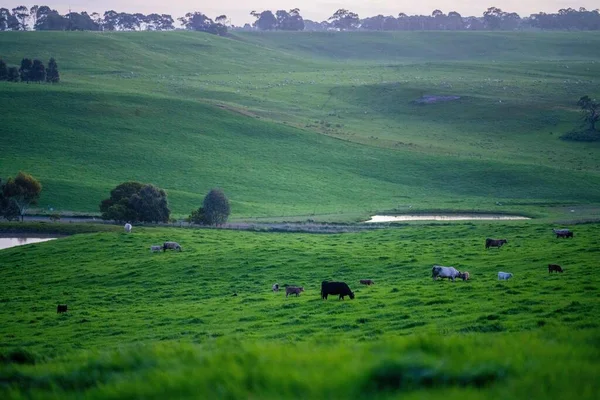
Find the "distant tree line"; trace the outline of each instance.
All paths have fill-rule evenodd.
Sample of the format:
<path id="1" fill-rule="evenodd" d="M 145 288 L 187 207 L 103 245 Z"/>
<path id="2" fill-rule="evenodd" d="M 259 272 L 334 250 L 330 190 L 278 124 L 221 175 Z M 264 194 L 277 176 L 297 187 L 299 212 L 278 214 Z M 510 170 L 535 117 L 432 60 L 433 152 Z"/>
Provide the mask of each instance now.
<path id="1" fill-rule="evenodd" d="M 337 10 L 328 20 L 320 22 L 303 19 L 299 9 L 255 12 L 249 13 L 256 19 L 252 25 L 246 24 L 242 27 L 231 26 L 226 15 L 220 15 L 214 20 L 200 12 L 191 12 L 177 19 L 185 29 L 206 32 L 219 35 L 225 35 L 229 29 L 242 30 L 281 30 L 286 31 L 353 30 L 394 31 L 436 30 L 506 30 L 529 29 L 556 30 L 600 30 L 600 10 L 564 8 L 550 14 L 542 12 L 525 17 L 513 12 L 506 12 L 496 7 L 490 7 L 480 16 L 463 16 L 454 10 L 446 14 L 437 8 L 429 15 L 409 15 L 402 13 L 387 16 L 381 15 L 361 18 L 354 12 L 344 9 Z M 130 14 L 111 10 L 102 13 L 73 12 L 63 15 L 48 7 L 36 5 L 30 8 L 19 6 L 12 9 L 0 8 L 0 31 L 13 30 L 30 30 L 131 31 L 147 30 L 160 31 L 176 29 L 172 15 L 154 13 L 146 15 L 139 13 Z"/>
<path id="2" fill-rule="evenodd" d="M 9 67 L 4 60 L 0 59 L 0 81 L 20 82 L 39 82 L 57 83 L 60 81 L 60 77 L 57 64 L 54 58 L 49 59 L 48 67 L 44 66 L 43 62 L 37 59 L 32 60 L 28 58 L 23 58 L 20 67 L 13 66 Z"/>

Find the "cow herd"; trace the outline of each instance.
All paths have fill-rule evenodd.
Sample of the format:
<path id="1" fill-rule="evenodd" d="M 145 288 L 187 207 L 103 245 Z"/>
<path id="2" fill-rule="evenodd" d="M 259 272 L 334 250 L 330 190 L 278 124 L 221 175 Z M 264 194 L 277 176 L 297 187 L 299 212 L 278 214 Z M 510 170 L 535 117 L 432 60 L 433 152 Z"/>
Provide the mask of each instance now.
<path id="1" fill-rule="evenodd" d="M 321 298 L 326 301 L 329 295 L 337 295 L 342 300 L 347 296 L 354 300 L 355 296 L 346 282 L 335 282 L 323 281 L 321 284 Z M 448 279 L 454 281 L 459 278 L 466 282 L 470 279 L 470 275 L 467 271 L 462 272 L 453 267 L 434 265 L 432 269 L 432 277 L 434 281 L 440 279 Z M 171 250 L 182 251 L 182 247 L 177 242 L 167 241 L 160 245 L 154 245 L 150 246 L 150 252 L 156 252 Z M 486 238 L 485 243 L 485 249 L 492 247 L 501 248 L 503 245 L 508 243 L 508 239 L 500 239 Z M 285 285 L 286 298 L 290 295 L 294 295 L 298 296 L 305 291 L 303 287 Z M 552 229 L 557 238 L 573 238 L 573 232 L 568 229 Z M 549 264 L 548 269 L 549 273 L 564 273 L 562 267 L 556 264 Z M 514 277 L 512 273 L 499 271 L 498 274 L 498 280 L 508 280 Z M 370 279 L 361 279 L 358 283 L 369 286 L 373 285 L 374 281 Z M 280 288 L 279 284 L 275 282 L 272 286 L 272 292 L 279 292 Z M 124 228 L 126 233 L 130 233 L 133 227 L 128 223 Z"/>
<path id="2" fill-rule="evenodd" d="M 437 280 L 439 278 L 445 278 L 450 279 L 454 282 L 456 278 L 462 279 L 464 281 L 469 280 L 470 276 L 469 272 L 461 272 L 453 267 L 449 267 L 434 265 L 432 269 L 432 276 L 433 280 Z M 491 247 L 501 248 L 503 245 L 508 243 L 508 239 L 498 239 L 486 238 L 485 243 L 485 248 L 488 249 Z M 552 229 L 557 238 L 573 238 L 573 232 L 568 229 Z M 564 273 L 562 267 L 556 264 L 549 264 L 548 269 L 549 273 L 557 272 L 558 273 Z M 514 277 L 512 273 L 499 271 L 498 274 L 498 280 L 508 280 Z"/>

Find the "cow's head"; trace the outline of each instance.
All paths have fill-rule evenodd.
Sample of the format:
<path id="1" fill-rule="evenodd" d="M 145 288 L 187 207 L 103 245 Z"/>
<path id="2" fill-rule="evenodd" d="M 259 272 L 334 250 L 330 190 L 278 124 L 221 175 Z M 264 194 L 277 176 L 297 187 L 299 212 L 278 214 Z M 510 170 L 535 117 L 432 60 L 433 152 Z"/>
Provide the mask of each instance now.
<path id="1" fill-rule="evenodd" d="M 354 292 L 350 292 L 349 296 L 351 298 L 349 299 L 354 299 L 355 297 Z"/>

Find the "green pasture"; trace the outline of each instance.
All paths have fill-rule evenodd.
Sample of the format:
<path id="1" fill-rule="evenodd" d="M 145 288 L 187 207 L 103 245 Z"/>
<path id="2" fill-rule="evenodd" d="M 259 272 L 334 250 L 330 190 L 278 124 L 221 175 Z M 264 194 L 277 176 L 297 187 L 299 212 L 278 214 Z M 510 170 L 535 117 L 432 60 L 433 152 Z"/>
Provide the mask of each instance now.
<path id="1" fill-rule="evenodd" d="M 540 206 L 599 204 L 599 143 L 566 143 L 558 137 L 577 126 L 579 115 L 574 104 L 581 95 L 599 96 L 600 36 L 594 33 L 262 33 L 239 33 L 227 38 L 188 32 L 149 33 L 9 32 L 0 35 L 0 57 L 15 65 L 22 57 L 57 58 L 63 83 L 54 86 L 0 83 L 0 102 L 2 106 L 0 176 L 8 176 L 24 169 L 40 179 L 44 187 L 39 207 L 78 212 L 98 212 L 98 203 L 120 182 L 132 179 L 156 184 L 167 190 L 175 216 L 186 216 L 212 187 L 221 187 L 232 201 L 232 219 L 263 217 L 282 219 L 330 216 L 335 220 L 349 220 L 382 210 L 407 209 L 486 210 L 547 214 Z M 424 95 L 460 95 L 457 101 L 420 105 L 413 102 Z"/>
<path id="2" fill-rule="evenodd" d="M 132 235 L 119 232 L 84 233 L 54 241 L 2 250 L 0 260 L 0 356 L 0 392 L 13 398 L 88 395 L 93 398 L 217 396 L 231 398 L 319 398 L 423 396 L 483 398 L 520 396 L 527 392 L 531 398 L 562 398 L 575 395 L 592 399 L 598 392 L 598 308 L 600 301 L 600 280 L 596 272 L 599 248 L 599 224 L 568 225 L 576 234 L 573 239 L 556 239 L 547 223 L 499 223 L 422 224 L 364 232 L 327 235 L 264 233 L 206 229 L 134 228 Z M 339 280 L 349 283 L 357 298 L 320 300 L 320 281 Z M 431 281 L 432 264 L 451 265 L 472 275 L 470 282 Z M 148 246 L 175 239 L 184 247 L 182 252 L 150 253 Z M 305 292 L 298 297 L 271 292 L 272 283 L 304 286 Z M 508 244 L 499 249 L 484 249 L 485 237 L 508 238 Z M 548 274 L 548 263 L 561 264 L 564 274 Z M 497 271 L 513 272 L 513 280 L 497 281 Z M 374 279 L 375 285 L 369 287 L 358 285 L 359 279 Z M 57 303 L 69 306 L 67 314 L 56 314 Z"/>

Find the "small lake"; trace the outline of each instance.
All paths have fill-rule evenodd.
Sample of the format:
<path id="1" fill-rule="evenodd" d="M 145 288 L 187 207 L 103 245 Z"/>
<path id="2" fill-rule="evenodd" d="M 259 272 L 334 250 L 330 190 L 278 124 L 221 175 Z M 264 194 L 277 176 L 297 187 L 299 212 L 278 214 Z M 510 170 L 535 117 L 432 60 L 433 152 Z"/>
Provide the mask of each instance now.
<path id="1" fill-rule="evenodd" d="M 9 237 L 0 237 L 0 250 L 23 245 L 42 242 L 53 240 L 58 238 L 57 237 L 45 236 L 39 234 L 34 236 L 19 236 L 13 235 Z"/>
<path id="2" fill-rule="evenodd" d="M 369 223 L 381 223 L 388 222 L 411 221 L 457 221 L 480 220 L 529 220 L 530 218 L 521 216 L 507 215 L 481 214 L 449 214 L 445 215 L 437 214 L 418 214 L 414 215 L 397 215 L 393 216 L 389 215 L 378 215 L 372 216 L 370 220 L 364 222 Z"/>

